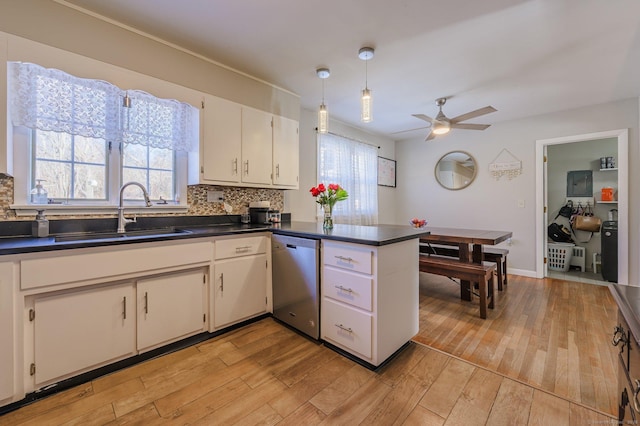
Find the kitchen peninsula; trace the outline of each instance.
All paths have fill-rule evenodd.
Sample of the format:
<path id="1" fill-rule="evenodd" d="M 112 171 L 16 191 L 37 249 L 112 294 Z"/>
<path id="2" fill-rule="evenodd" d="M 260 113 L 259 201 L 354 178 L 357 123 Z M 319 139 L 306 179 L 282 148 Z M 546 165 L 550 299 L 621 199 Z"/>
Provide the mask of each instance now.
<path id="1" fill-rule="evenodd" d="M 271 249 L 269 242 L 271 233 L 320 240 L 322 247 L 321 320 L 322 340 L 330 346 L 372 368 L 379 366 L 405 345 L 418 331 L 418 238 L 427 234 L 424 230 L 392 225 L 368 226 L 336 225 L 331 231 L 323 230 L 321 224 L 299 222 L 283 223 L 275 227 L 241 223 L 236 216 L 205 217 L 139 218 L 136 226 L 124 236 L 112 235 L 116 219 L 93 219 L 69 221 L 51 221 L 51 237 L 29 238 L 30 223 L 17 221 L 11 224 L 17 235 L 9 235 L 6 229 L 0 229 L 0 340 L 0 406 L 31 400 L 54 389 L 62 389 L 160 353 L 177 345 L 195 339 L 204 340 L 272 312 Z M 176 327 L 165 327 L 162 317 Z M 69 322 L 73 315 L 83 319 Z"/>

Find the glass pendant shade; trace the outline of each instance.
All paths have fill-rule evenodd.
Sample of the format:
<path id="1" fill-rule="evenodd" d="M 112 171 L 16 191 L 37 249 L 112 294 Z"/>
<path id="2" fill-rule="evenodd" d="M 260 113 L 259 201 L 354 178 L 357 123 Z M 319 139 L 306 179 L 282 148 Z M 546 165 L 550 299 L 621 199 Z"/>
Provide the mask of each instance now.
<path id="1" fill-rule="evenodd" d="M 318 113 L 318 132 L 322 134 L 326 134 L 328 131 L 328 112 L 324 103 L 323 102 L 320 106 Z"/>
<path id="2" fill-rule="evenodd" d="M 372 121 L 372 101 L 371 92 L 367 87 L 362 91 L 361 106 L 361 122 L 367 123 Z"/>
<path id="3" fill-rule="evenodd" d="M 330 76 L 330 70 L 327 68 L 318 68 L 316 71 L 317 75 L 322 81 L 322 102 L 320 106 L 318 111 L 318 115 L 317 132 L 323 134 L 328 133 L 328 112 L 326 107 L 324 103 L 324 80 Z"/>

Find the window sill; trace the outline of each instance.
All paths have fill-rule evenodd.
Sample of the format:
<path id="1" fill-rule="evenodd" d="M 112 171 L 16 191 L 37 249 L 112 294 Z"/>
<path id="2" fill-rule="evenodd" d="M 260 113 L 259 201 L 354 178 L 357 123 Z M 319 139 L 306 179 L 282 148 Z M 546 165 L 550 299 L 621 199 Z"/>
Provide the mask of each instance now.
<path id="1" fill-rule="evenodd" d="M 59 216 L 98 215 L 117 215 L 118 206 L 108 205 L 85 206 L 73 205 L 54 204 L 32 205 L 24 205 L 14 204 L 9 207 L 15 211 L 17 217 L 32 216 L 36 215 L 37 210 L 45 210 L 45 214 Z M 140 205 L 125 205 L 125 213 L 128 215 L 136 214 L 140 215 L 153 214 L 184 213 L 188 212 L 188 206 L 171 204 L 165 205 L 154 205 L 151 207 L 147 207 Z"/>

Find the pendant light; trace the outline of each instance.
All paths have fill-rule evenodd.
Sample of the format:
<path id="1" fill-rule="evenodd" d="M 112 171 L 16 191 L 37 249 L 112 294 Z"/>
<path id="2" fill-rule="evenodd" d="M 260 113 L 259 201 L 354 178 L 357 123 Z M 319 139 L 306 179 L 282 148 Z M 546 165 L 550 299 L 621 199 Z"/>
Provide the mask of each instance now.
<path id="1" fill-rule="evenodd" d="M 358 55 L 360 59 L 365 61 L 365 87 L 362 92 L 361 103 L 361 122 L 367 123 L 372 121 L 372 101 L 371 92 L 368 88 L 368 78 L 367 61 L 371 59 L 374 55 L 374 49 L 370 47 L 364 47 L 359 50 Z"/>
<path id="2" fill-rule="evenodd" d="M 324 134 L 328 132 L 328 112 L 324 103 L 324 80 L 330 76 L 330 70 L 327 68 L 317 68 L 316 72 L 319 78 L 322 79 L 322 102 L 319 108 L 318 115 L 318 133 Z"/>

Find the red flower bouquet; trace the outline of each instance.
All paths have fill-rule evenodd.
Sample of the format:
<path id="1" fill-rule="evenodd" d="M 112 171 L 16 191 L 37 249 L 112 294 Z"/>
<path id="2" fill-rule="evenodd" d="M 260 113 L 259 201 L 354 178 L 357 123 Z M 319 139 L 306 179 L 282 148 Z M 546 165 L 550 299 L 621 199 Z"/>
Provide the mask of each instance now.
<path id="1" fill-rule="evenodd" d="M 323 226 L 326 229 L 330 229 L 333 227 L 333 223 L 331 215 L 332 209 L 336 202 L 344 200 L 348 198 L 348 192 L 337 184 L 329 184 L 327 189 L 324 184 L 320 183 L 315 187 L 311 188 L 310 191 L 313 197 L 316 197 L 316 202 L 322 206 L 325 216 Z"/>

